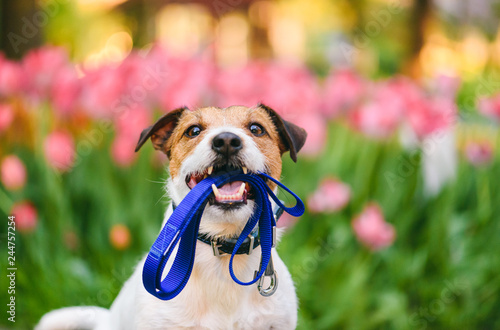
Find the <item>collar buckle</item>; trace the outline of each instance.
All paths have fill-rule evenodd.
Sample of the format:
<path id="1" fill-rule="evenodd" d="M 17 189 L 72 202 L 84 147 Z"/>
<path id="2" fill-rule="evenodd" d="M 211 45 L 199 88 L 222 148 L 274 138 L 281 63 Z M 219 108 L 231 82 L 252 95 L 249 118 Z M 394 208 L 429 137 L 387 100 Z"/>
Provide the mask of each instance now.
<path id="1" fill-rule="evenodd" d="M 230 253 L 227 253 L 221 250 L 222 245 L 219 241 L 219 237 L 212 237 L 211 241 L 210 239 L 210 244 L 212 248 L 214 256 L 218 257 L 226 255 L 230 255 Z M 255 238 L 252 234 L 249 234 L 245 240 L 244 243 L 248 240 L 249 241 L 248 246 L 248 251 L 244 252 L 248 255 L 252 254 L 253 250 L 254 250 Z"/>
<path id="2" fill-rule="evenodd" d="M 254 249 L 254 245 L 255 237 L 253 235 L 249 234 L 248 237 L 250 240 L 249 245 L 249 249 L 247 253 L 247 255 L 251 255 Z"/>
<path id="3" fill-rule="evenodd" d="M 219 257 L 226 254 L 225 252 L 219 250 L 219 248 L 223 245 L 219 244 L 216 243 L 218 243 L 218 239 L 214 237 L 211 240 L 211 245 L 213 252 L 214 256 Z"/>

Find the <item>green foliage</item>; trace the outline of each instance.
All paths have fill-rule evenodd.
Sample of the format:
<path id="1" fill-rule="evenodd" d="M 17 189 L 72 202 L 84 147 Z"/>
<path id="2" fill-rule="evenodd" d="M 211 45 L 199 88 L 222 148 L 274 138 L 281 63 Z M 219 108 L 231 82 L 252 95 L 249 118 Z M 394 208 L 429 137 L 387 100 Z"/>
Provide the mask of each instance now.
<path id="1" fill-rule="evenodd" d="M 351 185 L 354 195 L 348 208 L 338 214 L 306 215 L 288 233 L 279 248 L 279 252 L 295 278 L 301 305 L 299 312 L 299 329 L 459 329 L 497 328 L 499 324 L 495 316 L 500 306 L 498 295 L 500 279 L 495 273 L 500 261 L 498 254 L 500 227 L 494 215 L 500 212 L 500 192 L 498 186 L 488 179 L 500 170 L 497 163 L 491 167 L 477 170 L 462 161 L 457 180 L 448 186 L 436 197 L 428 198 L 423 195 L 419 156 L 407 153 L 392 143 L 379 143 L 366 141 L 341 127 L 335 126 L 326 152 L 315 161 L 300 160 L 299 170 L 288 164 L 285 168 L 285 182 L 302 196 L 307 196 L 314 188 L 320 178 L 326 175 L 334 175 Z M 395 226 L 398 235 L 394 245 L 385 250 L 372 253 L 358 244 L 350 227 L 351 220 L 360 210 L 365 202 L 373 200 L 381 204 L 387 220 Z"/>
<path id="2" fill-rule="evenodd" d="M 500 214 L 500 187 L 492 180 L 500 171 L 500 163 L 496 161 L 488 167 L 476 169 L 464 162 L 460 162 L 457 180 L 446 187 L 437 197 L 426 197 L 423 192 L 419 153 L 404 151 L 395 140 L 380 142 L 369 140 L 345 127 L 342 123 L 331 124 L 328 143 L 323 154 L 316 158 L 301 157 L 296 165 L 284 156 L 283 182 L 305 199 L 325 176 L 336 176 L 352 187 L 351 203 L 343 210 L 333 214 L 305 214 L 284 237 L 279 247 L 279 252 L 294 277 L 300 302 L 299 329 L 491 329 L 500 327 L 496 313 L 500 310 L 498 270 L 500 266 L 500 227 L 496 215 Z M 109 136 L 104 144 L 94 147 L 90 154 L 80 156 L 78 164 L 71 172 L 59 175 L 48 169 L 40 155 L 23 150 L 17 153 L 28 167 L 29 181 L 24 190 L 13 198 L 29 198 L 37 207 L 40 222 L 32 234 L 16 233 L 17 281 L 16 285 L 17 327 L 30 329 L 43 314 L 53 309 L 73 305 L 96 305 L 109 307 L 124 282 L 131 274 L 135 264 L 150 247 L 160 227 L 165 206 L 163 184 L 157 183 L 166 179 L 166 170 L 152 165 L 152 147 L 143 148 L 135 164 L 125 169 L 116 167 L 109 156 Z M 386 220 L 395 226 L 397 237 L 392 247 L 373 253 L 358 243 L 351 228 L 352 220 L 370 200 L 378 202 L 383 209 Z M 132 234 L 132 243 L 126 251 L 116 251 L 109 242 L 110 227 L 117 223 L 126 223 Z M 6 243 L 0 247 L 2 269 L 6 269 Z M 68 245 L 68 232 L 74 232 L 78 238 L 76 246 Z M 0 286 L 6 289 L 8 280 L 4 276 L 0 278 Z M 1 326 L 11 326 L 4 316 L 0 321 Z M 6 237 L 6 228 L 2 226 L 0 236 Z M 6 301 L 6 290 L 2 289 L 2 301 Z M 7 214 L 0 210 L 0 216 L 6 219 Z"/>

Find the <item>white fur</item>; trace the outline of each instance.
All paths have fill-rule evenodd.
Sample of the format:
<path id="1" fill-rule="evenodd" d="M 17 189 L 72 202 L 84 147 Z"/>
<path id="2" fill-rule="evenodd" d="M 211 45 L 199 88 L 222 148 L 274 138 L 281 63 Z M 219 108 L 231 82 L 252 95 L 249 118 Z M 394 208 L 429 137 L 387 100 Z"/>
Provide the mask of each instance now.
<path id="1" fill-rule="evenodd" d="M 273 248 L 272 255 L 279 282 L 278 290 L 271 297 L 264 297 L 259 294 L 255 284 L 250 286 L 241 286 L 233 281 L 228 270 L 229 256 L 215 257 L 210 246 L 198 241 L 193 272 L 190 279 L 182 292 L 172 300 L 163 301 L 149 294 L 142 285 L 142 270 L 145 258 L 140 261 L 130 279 L 126 282 L 109 311 L 94 307 L 82 307 L 66 308 L 50 312 L 42 318 L 36 329 L 41 330 L 68 329 L 95 329 L 99 330 L 118 329 L 122 330 L 135 329 L 294 329 L 297 321 L 297 300 L 292 279 L 288 270 Z M 184 178 L 191 173 L 204 171 L 215 160 L 211 145 L 212 138 L 222 132 L 231 132 L 238 135 L 243 141 L 243 147 L 240 153 L 244 163 L 249 170 L 254 172 L 266 170 L 265 156 L 261 153 L 253 139 L 244 133 L 242 129 L 233 127 L 220 127 L 211 130 L 199 143 L 192 154 L 183 162 L 178 177 L 168 180 L 167 188 L 173 201 L 178 204 L 189 191 Z M 242 228 L 253 212 L 254 202 L 249 200 L 247 205 L 234 211 L 225 212 L 215 206 L 206 206 L 200 225 L 200 231 L 216 235 L 231 227 Z M 259 266 L 261 251 L 259 246 L 249 255 L 237 255 L 234 260 L 234 272 L 241 281 L 249 281 Z M 170 268 L 177 252 L 176 249 L 165 267 L 164 277 Z M 165 214 L 164 224 L 173 211 L 170 205 Z"/>
<path id="2" fill-rule="evenodd" d="M 216 155 L 211 146 L 213 138 L 217 135 L 223 132 L 228 132 L 236 134 L 241 138 L 243 147 L 238 154 L 250 172 L 266 171 L 265 156 L 261 153 L 253 139 L 244 133 L 242 129 L 229 126 L 213 128 L 198 144 L 190 156 L 185 159 L 182 164 L 179 173 L 177 177 L 168 181 L 168 190 L 173 201 L 178 205 L 182 199 L 186 196 L 190 189 L 185 183 L 185 178 L 190 174 L 198 172 L 202 172 L 214 162 Z"/>

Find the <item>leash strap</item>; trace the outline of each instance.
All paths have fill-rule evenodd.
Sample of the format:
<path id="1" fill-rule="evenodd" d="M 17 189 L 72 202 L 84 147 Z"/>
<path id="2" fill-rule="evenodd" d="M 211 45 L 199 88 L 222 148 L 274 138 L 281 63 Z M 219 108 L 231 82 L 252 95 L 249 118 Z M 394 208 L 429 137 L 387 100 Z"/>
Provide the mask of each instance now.
<path id="1" fill-rule="evenodd" d="M 294 216 L 299 216 L 303 214 L 305 209 L 304 205 L 300 198 L 285 186 L 273 178 L 263 173 L 255 174 L 244 174 L 240 171 L 232 171 L 215 177 L 211 176 L 206 178 L 197 184 L 187 195 L 175 209 L 152 246 L 144 264 L 143 273 L 143 284 L 147 291 L 158 298 L 164 300 L 170 300 L 179 294 L 186 285 L 192 271 L 195 255 L 196 244 L 201 217 L 209 196 L 212 194 L 212 183 L 219 187 L 230 181 L 243 181 L 252 186 L 255 195 L 256 209 L 239 236 L 232 253 L 229 264 L 229 271 L 233 280 L 240 285 L 251 285 L 260 279 L 266 269 L 271 257 L 271 250 L 273 243 L 273 228 L 276 224 L 271 204 L 268 195 L 285 211 Z M 250 234 L 258 222 L 262 255 L 261 268 L 252 281 L 242 282 L 236 277 L 233 271 L 233 260 L 236 253 L 246 238 Z M 285 207 L 268 186 L 262 177 L 272 181 L 292 195 L 296 200 L 296 205 L 289 208 Z M 162 280 L 163 269 L 178 243 L 178 250 L 170 270 Z"/>
<path id="2" fill-rule="evenodd" d="M 236 242 L 238 237 L 226 238 L 215 238 L 206 233 L 198 233 L 197 239 L 202 242 L 206 244 L 211 246 L 213 250 L 214 256 L 219 256 L 227 254 L 232 254 Z M 260 243 L 259 228 L 255 226 L 250 234 L 244 241 L 243 243 L 237 251 L 236 254 L 251 254 L 255 248 L 260 247 Z M 273 211 L 276 224 L 284 211 L 281 207 L 277 206 Z M 177 205 L 173 205 L 174 211 Z"/>

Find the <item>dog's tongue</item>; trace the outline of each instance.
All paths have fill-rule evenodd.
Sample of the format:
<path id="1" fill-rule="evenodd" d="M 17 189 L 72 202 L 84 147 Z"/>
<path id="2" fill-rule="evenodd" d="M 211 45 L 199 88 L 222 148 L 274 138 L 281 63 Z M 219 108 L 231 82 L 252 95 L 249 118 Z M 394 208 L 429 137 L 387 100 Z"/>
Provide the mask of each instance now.
<path id="1" fill-rule="evenodd" d="M 230 182 L 218 188 L 219 192 L 223 195 L 232 195 L 237 194 L 243 182 L 241 181 L 233 181 L 235 182 Z"/>
<path id="2" fill-rule="evenodd" d="M 226 184 L 218 188 L 214 185 L 211 187 L 214 191 L 215 199 L 217 202 L 222 203 L 243 202 L 246 203 L 246 199 L 247 193 L 245 184 L 241 181 L 233 181 Z"/>

